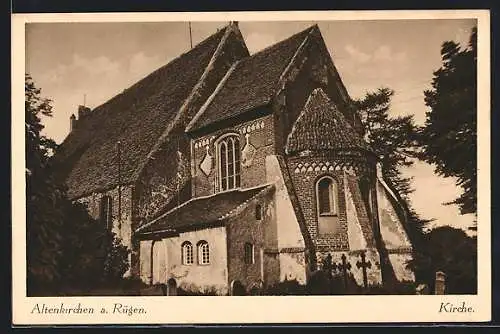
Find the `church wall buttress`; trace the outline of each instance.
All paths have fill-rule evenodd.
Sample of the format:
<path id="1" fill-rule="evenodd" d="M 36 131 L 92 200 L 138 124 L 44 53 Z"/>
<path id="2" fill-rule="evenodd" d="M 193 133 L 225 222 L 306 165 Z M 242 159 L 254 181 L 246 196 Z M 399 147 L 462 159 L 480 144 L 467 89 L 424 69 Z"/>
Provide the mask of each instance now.
<path id="1" fill-rule="evenodd" d="M 415 281 L 414 273 L 406 267 L 407 262 L 412 259 L 412 247 L 401 220 L 397 213 L 392 200 L 381 182 L 377 179 L 376 188 L 378 206 L 378 210 L 381 236 L 388 253 L 389 260 L 392 266 L 395 276 L 398 281 Z"/>
<path id="2" fill-rule="evenodd" d="M 368 213 L 368 209 L 363 201 L 358 183 L 361 177 L 374 177 L 373 170 L 363 157 L 324 155 L 326 156 L 311 156 L 288 158 L 288 167 L 305 219 L 308 231 L 316 247 L 316 256 L 318 260 L 317 270 L 321 268 L 323 259 L 330 254 L 334 263 L 341 264 L 341 254 L 345 254 L 352 268 L 350 271 L 358 284 L 363 285 L 363 278 L 362 271 L 355 266 L 360 259 L 361 253 L 365 253 L 367 261 L 371 262 L 371 267 L 367 271 L 369 285 L 382 283 L 380 256 L 376 247 L 373 229 Z M 334 223 L 338 224 L 334 233 L 323 234 L 319 231 L 316 194 L 316 181 L 325 176 L 329 176 L 337 182 L 338 208 L 338 220 Z"/>

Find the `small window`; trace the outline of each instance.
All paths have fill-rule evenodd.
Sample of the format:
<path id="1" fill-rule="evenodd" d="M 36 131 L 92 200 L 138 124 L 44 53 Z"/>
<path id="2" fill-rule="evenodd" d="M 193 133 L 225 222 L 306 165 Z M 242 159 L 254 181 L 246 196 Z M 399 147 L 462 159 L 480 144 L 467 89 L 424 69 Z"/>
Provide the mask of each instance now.
<path id="1" fill-rule="evenodd" d="M 321 216 L 330 216 L 337 215 L 337 187 L 336 183 L 332 178 L 328 177 L 324 177 L 318 181 L 317 186 L 317 198 L 318 214 Z"/>
<path id="2" fill-rule="evenodd" d="M 262 218 L 262 206 L 260 205 L 256 205 L 255 210 L 255 219 L 257 220 L 261 220 Z"/>
<path id="3" fill-rule="evenodd" d="M 200 241 L 198 244 L 198 263 L 202 265 L 206 265 L 210 263 L 210 259 L 209 246 L 208 242 L 204 241 Z"/>
<path id="4" fill-rule="evenodd" d="M 254 248 L 253 244 L 249 243 L 245 243 L 244 249 L 244 253 L 245 257 L 244 259 L 246 264 L 254 264 Z"/>
<path id="5" fill-rule="evenodd" d="M 102 223 L 105 224 L 108 230 L 112 230 L 113 225 L 112 216 L 112 200 L 111 196 L 106 195 L 101 198 L 100 207 L 100 217 L 99 217 Z"/>
<path id="6" fill-rule="evenodd" d="M 182 263 L 185 265 L 189 265 L 193 264 L 193 247 L 191 243 L 187 241 L 182 244 Z"/>

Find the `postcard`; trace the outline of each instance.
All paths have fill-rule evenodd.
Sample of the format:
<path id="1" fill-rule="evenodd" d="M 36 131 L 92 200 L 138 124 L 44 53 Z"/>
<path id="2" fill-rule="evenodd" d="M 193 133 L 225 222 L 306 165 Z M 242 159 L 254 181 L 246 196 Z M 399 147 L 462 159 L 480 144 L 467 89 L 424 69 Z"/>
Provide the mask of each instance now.
<path id="1" fill-rule="evenodd" d="M 490 197 L 490 35 L 489 12 L 484 10 L 355 11 L 174 13 L 16 14 L 12 16 L 12 167 L 13 325 L 293 323 L 474 322 L 491 320 Z"/>

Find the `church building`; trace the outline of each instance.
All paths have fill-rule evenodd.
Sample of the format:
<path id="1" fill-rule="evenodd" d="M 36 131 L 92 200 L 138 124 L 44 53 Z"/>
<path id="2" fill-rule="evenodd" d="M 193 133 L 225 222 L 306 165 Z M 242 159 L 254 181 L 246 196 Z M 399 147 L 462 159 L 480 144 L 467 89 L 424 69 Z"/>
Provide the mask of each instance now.
<path id="1" fill-rule="evenodd" d="M 392 186 L 383 176 L 375 154 L 365 140 L 361 121 L 328 51 L 318 26 L 313 26 L 254 54 L 250 54 L 237 24 L 233 22 L 97 108 L 78 107 L 78 117 L 72 114 L 70 132 L 57 153 L 61 176 L 65 179 L 71 199 L 87 204 L 90 213 L 114 232 L 131 251 L 129 276 L 139 277 L 147 284 L 173 284 L 187 290 L 211 290 L 223 295 L 232 294 L 236 287 L 247 290 L 269 286 L 285 280 L 296 280 L 305 285 L 330 254 L 334 266 L 348 263 L 354 279 L 361 285 L 366 281 L 372 285 L 395 281 L 412 281 L 415 277 L 405 264 L 411 259 L 412 247 L 408 238 L 406 212 Z"/>

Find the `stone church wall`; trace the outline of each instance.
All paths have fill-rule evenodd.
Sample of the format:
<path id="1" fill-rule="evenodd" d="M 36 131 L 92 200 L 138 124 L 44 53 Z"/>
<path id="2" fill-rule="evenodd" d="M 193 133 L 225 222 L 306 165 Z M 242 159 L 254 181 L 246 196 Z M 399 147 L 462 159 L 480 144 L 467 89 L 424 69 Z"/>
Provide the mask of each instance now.
<path id="1" fill-rule="evenodd" d="M 290 159 L 288 165 L 292 181 L 298 197 L 304 216 L 309 233 L 316 245 L 317 251 L 340 251 L 349 249 L 347 229 L 348 229 L 347 222 L 343 172 L 341 171 L 328 171 L 329 166 L 326 166 L 326 161 L 321 159 L 305 158 L 307 159 L 296 158 L 298 159 Z M 320 235 L 318 232 L 318 223 L 316 199 L 316 181 L 323 176 L 330 176 L 336 180 L 338 187 L 338 226 L 336 233 Z M 327 171 L 323 171 L 321 167 L 326 167 Z"/>
<path id="2" fill-rule="evenodd" d="M 163 238 L 157 241 L 145 240 L 140 241 L 140 274 L 141 280 L 147 284 L 154 283 L 161 283 L 166 284 L 168 280 L 172 278 L 176 280 L 177 286 L 185 290 L 196 292 L 201 292 L 213 289 L 219 294 L 224 295 L 228 293 L 227 248 L 226 231 L 225 227 L 216 227 L 180 233 L 178 236 Z M 203 240 L 209 243 L 210 263 L 205 265 L 198 263 L 198 254 L 197 243 Z M 193 246 L 193 264 L 188 265 L 182 264 L 182 245 L 185 241 L 189 241 Z M 155 250 L 155 256 L 151 264 L 152 247 L 159 242 L 159 251 Z M 165 255 L 165 259 L 157 255 L 161 252 Z"/>
<path id="3" fill-rule="evenodd" d="M 112 231 L 122 240 L 123 244 L 130 248 L 131 246 L 131 239 L 132 207 L 132 188 L 129 186 L 121 186 L 121 225 L 119 218 L 119 194 L 118 187 L 101 193 L 94 193 L 85 197 L 79 198 L 77 202 L 84 203 L 87 207 L 90 215 L 95 219 L 99 219 L 101 198 L 104 196 L 110 196 L 112 199 L 112 214 L 113 226 Z"/>
<path id="4" fill-rule="evenodd" d="M 227 235 L 228 265 L 229 273 L 228 278 L 230 283 L 235 280 L 239 280 L 248 291 L 255 285 L 259 285 L 268 281 L 266 270 L 265 249 L 265 229 L 276 219 L 272 204 L 272 193 L 268 193 L 256 197 L 250 201 L 238 215 L 228 218 L 227 229 Z M 254 262 L 249 264 L 245 262 L 245 243 L 251 243 L 254 247 Z M 261 220 L 256 219 L 256 209 L 259 204 L 261 208 Z M 267 261 L 267 265 L 271 264 Z"/>
<path id="5" fill-rule="evenodd" d="M 117 187 L 97 194 L 97 192 L 79 199 L 77 201 L 86 205 L 91 216 L 95 219 L 99 219 L 100 211 L 100 204 L 103 196 L 110 196 L 112 200 L 112 215 L 113 225 L 112 230 L 116 235 L 117 237 L 121 239 L 123 245 L 127 246 L 131 250 L 133 249 L 132 240 L 133 227 L 132 202 L 132 186 L 122 186 L 120 192 Z M 121 223 L 119 217 L 119 210 L 121 206 Z M 119 203 L 119 193 L 121 193 L 121 205 Z M 126 274 L 127 277 L 130 273 L 130 269 Z M 131 261 L 131 256 L 129 259 L 129 264 Z"/>
<path id="6" fill-rule="evenodd" d="M 212 195 L 215 191 L 216 174 L 217 174 L 215 141 L 222 135 L 228 133 L 235 133 L 239 134 L 240 149 L 242 152 L 240 160 L 242 161 L 241 170 L 241 188 L 247 188 L 257 186 L 262 184 L 265 179 L 265 157 L 274 152 L 273 137 L 273 117 L 269 115 L 254 120 L 245 122 L 232 127 L 225 128 L 196 139 L 191 142 L 194 157 L 192 168 L 192 179 L 193 197 Z M 254 153 L 247 156 L 249 159 L 245 161 L 243 153 L 247 140 L 248 136 L 248 143 L 253 147 L 250 151 Z M 204 172 L 200 166 L 208 154 L 212 167 Z M 208 175 L 204 173 L 208 171 Z"/>

